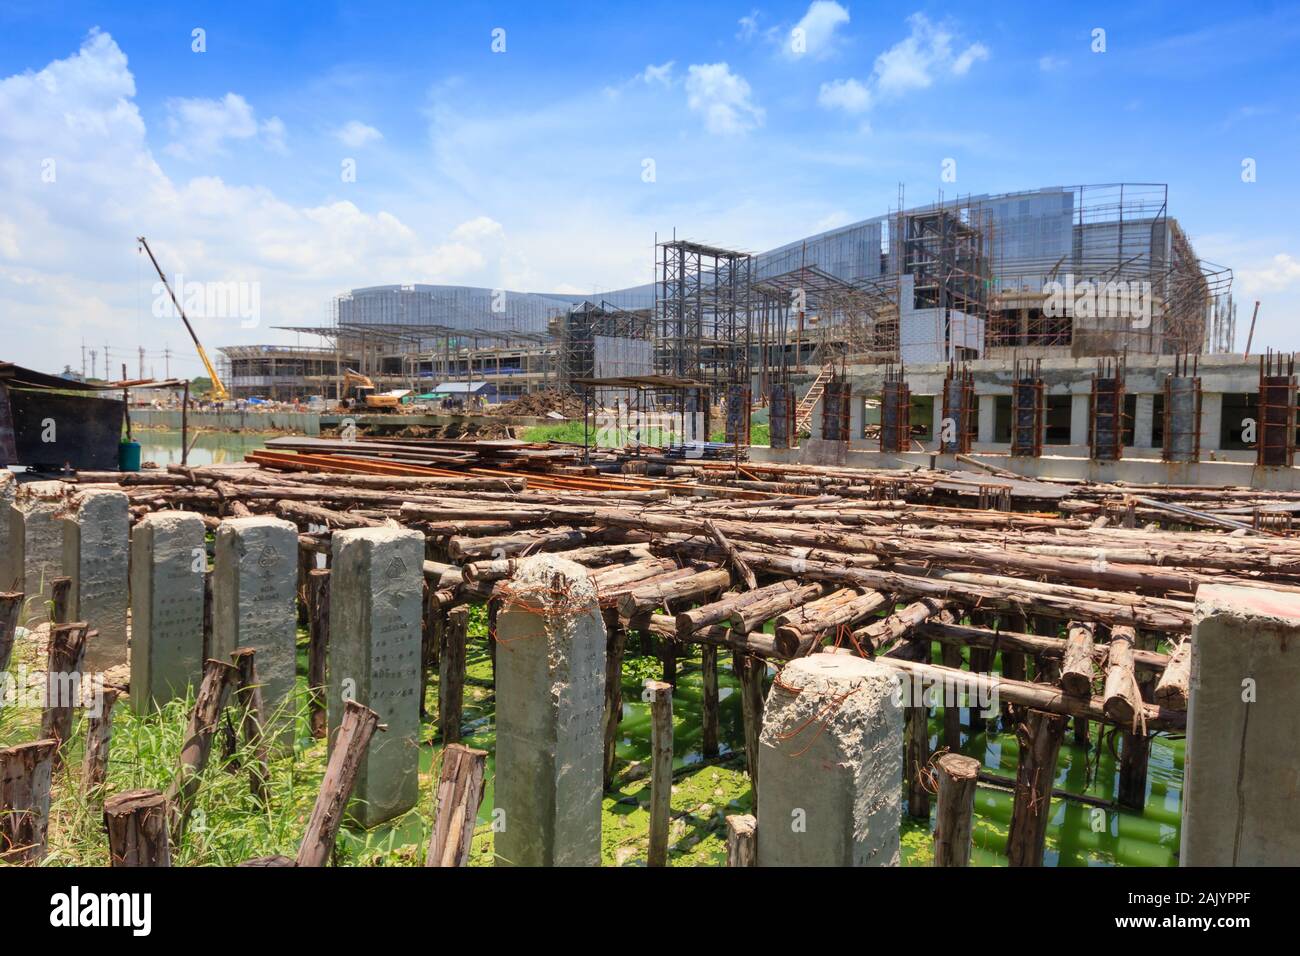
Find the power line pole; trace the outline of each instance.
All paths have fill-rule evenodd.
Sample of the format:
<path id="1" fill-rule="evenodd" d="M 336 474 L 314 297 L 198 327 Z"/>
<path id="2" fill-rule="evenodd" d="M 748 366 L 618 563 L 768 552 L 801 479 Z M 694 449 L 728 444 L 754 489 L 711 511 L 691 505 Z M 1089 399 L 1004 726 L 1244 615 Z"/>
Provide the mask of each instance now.
<path id="1" fill-rule="evenodd" d="M 165 376 L 168 380 L 171 378 L 170 373 L 170 348 L 164 348 L 165 368 Z"/>
<path id="2" fill-rule="evenodd" d="M 83 337 L 81 345 L 81 363 L 82 379 L 85 380 L 87 372 L 86 361 L 86 347 Z"/>
<path id="3" fill-rule="evenodd" d="M 139 363 L 139 378 L 144 379 L 144 371 L 145 351 L 144 347 L 138 347 Z"/>
<path id="4" fill-rule="evenodd" d="M 89 349 L 90 361 L 90 377 L 92 378 L 96 377 L 97 350 L 93 349 Z"/>

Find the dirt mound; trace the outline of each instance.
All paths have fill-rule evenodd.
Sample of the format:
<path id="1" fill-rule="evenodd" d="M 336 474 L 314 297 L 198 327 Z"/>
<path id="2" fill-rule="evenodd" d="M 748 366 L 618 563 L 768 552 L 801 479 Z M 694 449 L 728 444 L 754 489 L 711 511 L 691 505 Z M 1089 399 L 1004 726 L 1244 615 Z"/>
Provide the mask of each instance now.
<path id="1" fill-rule="evenodd" d="M 545 417 L 548 413 L 555 412 L 567 418 L 581 419 L 584 414 L 584 405 L 581 397 L 571 391 L 558 389 L 546 389 L 525 395 L 515 400 L 493 407 L 494 414 L 509 416 Z"/>

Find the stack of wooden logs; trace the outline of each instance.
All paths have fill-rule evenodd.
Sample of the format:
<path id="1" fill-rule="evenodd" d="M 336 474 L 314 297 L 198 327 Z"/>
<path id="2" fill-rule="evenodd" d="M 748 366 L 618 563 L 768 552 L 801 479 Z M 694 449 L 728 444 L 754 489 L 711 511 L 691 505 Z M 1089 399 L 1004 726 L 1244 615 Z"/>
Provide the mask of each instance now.
<path id="1" fill-rule="evenodd" d="M 704 672 L 704 752 L 718 754 L 717 653 L 728 650 L 741 688 L 748 766 L 754 773 L 767 665 L 829 649 L 875 657 L 920 680 L 953 683 L 999 700 L 1002 716 L 1021 734 L 1021 765 L 1015 781 L 978 772 L 982 783 L 1015 789 L 1016 806 L 1008 852 L 1015 864 L 1040 863 L 1056 756 L 1067 719 L 1081 741 L 1103 728 L 1121 741 L 1120 805 L 1141 807 L 1150 735 L 1184 727 L 1194 595 L 1206 582 L 1288 590 L 1300 588 L 1300 543 L 1285 534 L 1206 521 L 1204 489 L 1175 489 L 1163 498 L 1070 485 L 1049 512 L 962 507 L 976 502 L 935 498 L 936 474 L 743 465 L 741 478 L 710 462 L 693 479 L 641 482 L 612 489 L 534 489 L 531 478 L 475 475 L 399 476 L 282 472 L 246 465 L 110 476 L 124 486 L 137 516 L 162 507 L 194 510 L 215 527 L 223 517 L 265 513 L 293 520 L 300 529 L 303 601 L 316 622 L 328 573 L 315 568 L 335 529 L 399 523 L 425 533 L 429 665 L 454 682 L 463 662 L 464 629 L 446 625 L 446 614 L 466 603 L 488 603 L 490 617 L 519 561 L 539 551 L 560 553 L 590 569 L 610 631 L 607 691 L 606 776 L 612 772 L 623 655 L 631 634 L 662 657 L 664 681 L 672 684 L 685 646 L 700 645 Z M 909 707 L 908 812 L 929 814 L 927 707 Z M 944 745 L 955 751 L 961 743 L 958 708 L 944 715 Z M 1156 501 L 1136 510 L 1159 524 L 1133 528 L 1134 500 Z M 108 475 L 82 475 L 81 482 L 107 481 Z M 972 732 L 985 721 L 971 708 Z M 459 725 L 455 705 L 443 722 Z M 1240 501 L 1264 500 L 1242 491 Z"/>

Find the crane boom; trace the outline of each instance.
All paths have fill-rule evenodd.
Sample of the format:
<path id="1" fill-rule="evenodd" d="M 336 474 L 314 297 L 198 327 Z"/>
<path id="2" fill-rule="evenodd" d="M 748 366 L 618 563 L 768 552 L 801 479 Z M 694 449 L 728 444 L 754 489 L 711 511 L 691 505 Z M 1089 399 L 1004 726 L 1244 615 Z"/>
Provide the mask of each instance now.
<path id="1" fill-rule="evenodd" d="M 229 398 L 229 394 L 196 334 L 182 307 L 145 238 L 142 236 L 137 238 L 141 247 L 148 255 L 160 279 L 163 283 L 189 334 L 212 383 L 212 397 L 220 402 Z"/>

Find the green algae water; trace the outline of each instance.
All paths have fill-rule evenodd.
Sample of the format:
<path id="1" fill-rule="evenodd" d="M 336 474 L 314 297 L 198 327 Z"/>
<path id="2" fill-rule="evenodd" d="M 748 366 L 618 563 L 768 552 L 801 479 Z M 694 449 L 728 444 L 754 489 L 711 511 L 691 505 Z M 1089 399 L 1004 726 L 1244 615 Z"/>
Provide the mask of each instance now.
<path id="1" fill-rule="evenodd" d="M 192 447 L 186 463 L 194 466 L 231 464 L 242 462 L 246 454 L 264 447 L 270 435 L 246 432 L 203 432 L 189 435 Z M 133 433 L 133 437 L 141 446 L 141 462 L 152 462 L 163 468 L 169 465 L 181 463 L 181 433 L 177 431 L 151 430 L 140 430 Z"/>
<path id="2" fill-rule="evenodd" d="M 752 796 L 743 758 L 743 730 L 738 689 L 727 654 L 719 654 L 720 756 L 706 760 L 701 753 L 702 674 L 697 656 L 678 659 L 678 676 L 673 698 L 674 770 L 669 865 L 725 865 L 726 815 L 752 812 Z M 1044 863 L 1049 866 L 1173 866 L 1177 864 L 1183 759 L 1183 740 L 1159 735 L 1152 740 L 1145 807 L 1141 813 L 1053 797 Z M 649 707 L 640 698 L 643 680 L 661 674 L 658 658 L 636 656 L 631 642 L 623 673 L 624 706 L 617 743 L 614 782 L 603 801 L 602 841 L 604 865 L 644 865 L 648 831 L 650 731 Z M 473 865 L 492 865 L 491 831 L 494 734 L 490 663 L 485 646 L 486 624 L 481 606 L 472 609 L 462 742 L 489 752 L 487 783 L 471 858 Z M 1104 736 L 1099 747 L 1093 723 L 1091 750 L 1074 742 L 1070 727 L 1061 748 L 1054 787 L 1113 803 L 1118 788 L 1118 763 Z M 971 865 L 1006 866 L 1005 847 L 1013 800 L 1011 791 L 982 785 L 976 790 Z M 345 838 L 357 852 L 373 854 L 415 844 L 421 858 L 431 830 L 427 802 L 397 822 L 365 833 L 350 830 Z M 989 773 L 1014 779 L 1019 754 L 1014 733 L 996 728 L 992 731 L 981 728 L 973 735 L 962 732 L 962 752 L 979 759 Z M 930 821 L 902 817 L 901 858 L 905 866 L 932 866 L 933 799 Z M 439 746 L 427 743 L 421 750 L 422 800 L 430 799 Z M 937 709 L 931 719 L 931 751 L 941 747 L 942 711 Z M 436 713 L 436 689 L 429 692 L 428 713 Z M 426 740 L 432 739 L 436 728 L 426 722 Z M 968 727 L 969 710 L 962 708 L 962 728 Z"/>

